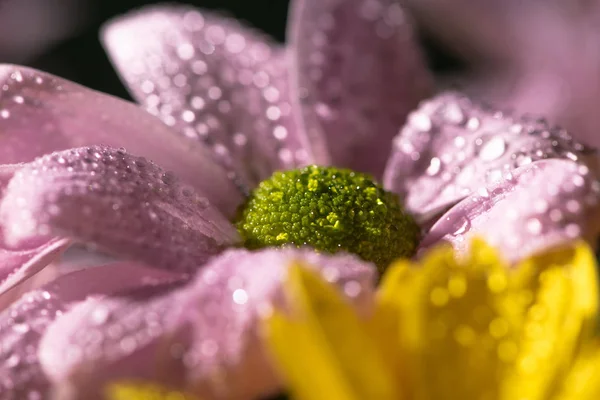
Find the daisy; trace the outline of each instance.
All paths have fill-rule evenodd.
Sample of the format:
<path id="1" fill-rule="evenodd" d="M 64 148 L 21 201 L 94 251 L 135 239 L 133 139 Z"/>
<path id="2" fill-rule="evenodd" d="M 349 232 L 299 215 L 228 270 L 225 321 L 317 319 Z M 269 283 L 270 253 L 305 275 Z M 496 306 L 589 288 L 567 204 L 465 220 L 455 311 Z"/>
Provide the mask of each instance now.
<path id="1" fill-rule="evenodd" d="M 515 116 L 484 107 L 455 92 L 439 94 L 410 112 L 431 90 L 431 80 L 413 40 L 410 17 L 392 1 L 327 1 L 297 1 L 292 9 L 290 42 L 283 48 L 234 21 L 185 7 L 161 6 L 139 11 L 108 24 L 103 33 L 104 44 L 133 94 L 149 113 L 135 106 L 38 71 L 16 66 L 1 67 L 0 156 L 5 185 L 0 211 L 6 249 L 1 291 L 9 290 L 53 260 L 72 243 L 84 243 L 127 261 L 65 275 L 20 299 L 0 315 L 2 364 L 0 393 L 18 397 L 45 396 L 52 390 L 65 398 L 101 398 L 106 383 L 117 378 L 146 378 L 168 386 L 182 387 L 206 398 L 247 398 L 276 392 L 282 385 L 265 354 L 258 327 L 259 316 L 281 300 L 280 281 L 287 276 L 290 263 L 308 260 L 327 280 L 334 281 L 359 310 L 367 305 L 376 277 L 374 264 L 383 272 L 389 261 L 446 240 L 463 253 L 473 235 L 482 235 L 514 263 L 535 252 L 579 238 L 596 240 L 599 187 L 593 171 L 595 152 L 541 120 Z M 257 251 L 231 249 L 244 245 Z M 269 248 L 292 245 L 283 251 Z"/>

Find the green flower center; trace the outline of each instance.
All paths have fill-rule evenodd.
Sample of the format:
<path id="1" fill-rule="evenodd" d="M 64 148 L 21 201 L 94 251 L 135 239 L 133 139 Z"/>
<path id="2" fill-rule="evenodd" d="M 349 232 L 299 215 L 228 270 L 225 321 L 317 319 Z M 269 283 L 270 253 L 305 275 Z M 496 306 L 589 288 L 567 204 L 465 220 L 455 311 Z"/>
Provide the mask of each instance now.
<path id="1" fill-rule="evenodd" d="M 309 166 L 302 169 L 277 172 L 270 178 L 262 182 L 252 193 L 236 224 L 247 248 L 252 249 L 290 244 L 297 246 L 309 245 L 318 250 L 331 253 L 343 250 L 357 254 L 363 259 L 375 263 L 382 272 L 396 258 L 413 256 L 418 242 L 420 230 L 412 217 L 405 212 L 396 195 L 387 192 L 367 175 L 343 169 L 317 166 Z"/>

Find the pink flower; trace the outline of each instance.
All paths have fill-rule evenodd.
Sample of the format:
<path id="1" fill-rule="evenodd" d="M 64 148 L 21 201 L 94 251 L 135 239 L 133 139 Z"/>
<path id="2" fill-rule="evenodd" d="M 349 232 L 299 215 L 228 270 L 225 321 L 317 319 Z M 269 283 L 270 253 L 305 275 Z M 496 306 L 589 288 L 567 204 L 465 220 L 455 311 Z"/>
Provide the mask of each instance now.
<path id="1" fill-rule="evenodd" d="M 4 190 L 0 208 L 0 223 L 4 231 L 0 291 L 5 292 L 53 261 L 73 242 L 89 244 L 127 261 L 70 273 L 24 296 L 0 314 L 0 398 L 46 397 L 52 386 L 67 398 L 93 399 L 110 379 L 141 378 L 192 389 L 206 397 L 238 398 L 271 393 L 280 386 L 262 349 L 256 322 L 261 310 L 281 301 L 278 285 L 290 262 L 303 259 L 337 284 L 359 308 L 369 302 L 375 276 L 373 266 L 348 255 L 318 255 L 307 249 L 250 251 L 226 249 L 240 245 L 240 238 L 230 221 L 252 187 L 276 170 L 330 163 L 371 173 L 401 197 L 427 233 L 423 247 L 445 240 L 461 249 L 473 234 L 482 235 L 513 261 L 538 250 L 579 237 L 596 239 L 599 187 L 589 163 L 596 154 L 570 137 L 565 131 L 538 120 L 512 116 L 479 105 L 456 93 L 443 93 L 421 104 L 398 134 L 408 114 L 431 90 L 431 80 L 414 41 L 409 15 L 393 0 L 297 0 L 293 6 L 289 45 L 283 48 L 236 22 L 184 7 L 152 7 L 111 22 L 102 34 L 105 45 L 135 98 L 149 111 L 37 71 L 12 65 L 0 68 L 0 164 Z"/>

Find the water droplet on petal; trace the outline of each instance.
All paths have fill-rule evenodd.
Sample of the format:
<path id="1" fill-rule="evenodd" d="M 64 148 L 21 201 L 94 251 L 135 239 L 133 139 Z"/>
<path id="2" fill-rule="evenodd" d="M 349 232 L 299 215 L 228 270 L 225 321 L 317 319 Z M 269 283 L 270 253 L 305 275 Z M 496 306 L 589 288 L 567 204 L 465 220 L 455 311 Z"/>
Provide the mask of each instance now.
<path id="1" fill-rule="evenodd" d="M 457 229 L 452 233 L 452 236 L 458 236 L 463 235 L 469 231 L 471 227 L 471 222 L 469 218 L 467 217 L 463 217 L 461 222 Z"/>
<path id="2" fill-rule="evenodd" d="M 542 229 L 542 225 L 539 219 L 537 218 L 530 218 L 526 223 L 526 227 L 528 231 L 532 234 L 536 235 L 541 233 Z"/>
<path id="3" fill-rule="evenodd" d="M 441 168 L 441 160 L 437 157 L 433 157 L 431 160 L 426 172 L 428 175 L 433 176 L 437 175 L 440 172 Z"/>
<path id="4" fill-rule="evenodd" d="M 505 153 L 506 149 L 506 143 L 504 139 L 500 136 L 496 136 L 484 143 L 479 151 L 479 157 L 486 161 L 492 161 L 497 159 Z"/>
<path id="5" fill-rule="evenodd" d="M 239 305 L 243 305 L 247 303 L 248 299 L 248 295 L 246 291 L 242 289 L 237 289 L 233 292 L 232 296 L 234 302 Z"/>

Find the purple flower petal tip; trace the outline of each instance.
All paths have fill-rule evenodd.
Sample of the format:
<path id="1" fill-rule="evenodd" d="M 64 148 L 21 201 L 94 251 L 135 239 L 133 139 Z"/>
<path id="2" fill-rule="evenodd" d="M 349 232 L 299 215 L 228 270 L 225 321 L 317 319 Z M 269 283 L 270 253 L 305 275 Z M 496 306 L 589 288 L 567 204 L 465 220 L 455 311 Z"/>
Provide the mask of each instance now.
<path id="1" fill-rule="evenodd" d="M 450 242 L 457 250 L 464 252 L 473 235 L 481 237 L 500 250 L 502 255 L 510 262 L 516 262 L 531 254 L 580 238 L 587 239 L 594 247 L 600 230 L 600 184 L 590 171 L 587 166 L 568 160 L 549 159 L 540 161 L 503 173 L 501 181 L 495 184 L 482 187 L 450 209 L 432 228 L 421 244 L 423 249 L 440 241 Z"/>
<path id="2" fill-rule="evenodd" d="M 319 270 L 326 279 L 335 283 L 358 308 L 366 308 L 372 301 L 376 268 L 351 256 L 343 255 L 320 255 L 309 249 L 269 249 L 263 251 L 231 250 L 210 262 L 188 286 L 163 295 L 139 294 L 89 301 L 78 306 L 58 320 L 47 330 L 40 347 L 40 357 L 45 371 L 59 387 L 70 388 L 71 398 L 85 398 L 111 379 L 146 378 L 168 385 L 186 388 L 198 394 L 204 399 L 228 399 L 249 398 L 272 393 L 280 387 L 280 382 L 271 366 L 263 346 L 258 322 L 274 303 L 280 304 L 284 299 L 280 290 L 282 280 L 293 260 L 299 260 Z"/>
<path id="3" fill-rule="evenodd" d="M 431 217 L 439 217 L 439 211 L 447 209 L 461 200 L 502 179 L 504 175 L 518 168 L 543 159 L 565 159 L 584 163 L 595 157 L 591 150 L 574 140 L 565 130 L 549 126 L 544 120 L 527 117 L 516 117 L 473 102 L 463 95 L 449 92 L 422 103 L 419 109 L 410 114 L 407 124 L 394 140 L 393 152 L 387 166 L 384 178 L 385 187 L 403 197 L 408 209 L 419 217 L 425 225 L 431 223 Z"/>
<path id="4" fill-rule="evenodd" d="M 316 138 L 310 141 L 298 127 L 290 93 L 287 52 L 263 34 L 242 25 L 236 20 L 184 6 L 150 6 L 118 18 L 107 24 L 102 33 L 103 42 L 115 65 L 134 96 L 150 113 L 157 116 L 187 139 L 203 143 L 211 149 L 216 159 L 249 189 L 276 171 L 310 163 L 326 161 L 327 153 L 323 143 Z"/>
<path id="5" fill-rule="evenodd" d="M 179 281 L 181 277 L 168 272 L 128 263 L 120 263 L 78 271 L 65 275 L 44 286 L 28 293 L 0 314 L 0 397 L 4 399 L 19 399 L 50 398 L 50 384 L 38 361 L 37 351 L 39 342 L 47 327 L 73 304 L 90 296 L 100 296 L 134 287 L 151 287 Z"/>
<path id="6" fill-rule="evenodd" d="M 409 111 L 431 93 L 431 80 L 415 39 L 410 19 L 401 3 L 391 0 L 297 0 L 292 7 L 289 36 L 290 45 L 294 52 L 293 74 L 295 94 L 301 101 L 301 109 L 305 128 L 311 137 L 322 136 L 326 138 L 333 164 L 370 173 L 379 179 L 390 151 L 390 142 L 403 124 Z"/>
<path id="7" fill-rule="evenodd" d="M 239 238 L 236 230 L 219 211 L 210 204 L 207 198 L 148 160 L 119 150 L 102 147 L 89 147 L 54 153 L 40 158 L 19 170 L 10 182 L 0 206 L 0 216 L 7 243 L 18 244 L 32 237 L 58 235 L 93 244 L 119 255 L 144 262 L 152 266 L 186 272 L 199 268 L 209 257 L 238 242 Z"/>
<path id="8" fill-rule="evenodd" d="M 243 194 L 228 176 L 227 171 L 213 162 L 209 149 L 199 143 L 187 141 L 174 134 L 171 129 L 133 104 L 94 91 L 57 77 L 28 68 L 9 65 L 0 65 L 0 160 L 0 164 L 13 164 L 31 161 L 37 157 L 56 151 L 101 144 L 117 148 L 123 147 L 158 163 L 210 197 L 210 201 L 228 216 L 233 216 L 237 208 L 243 202 Z"/>

